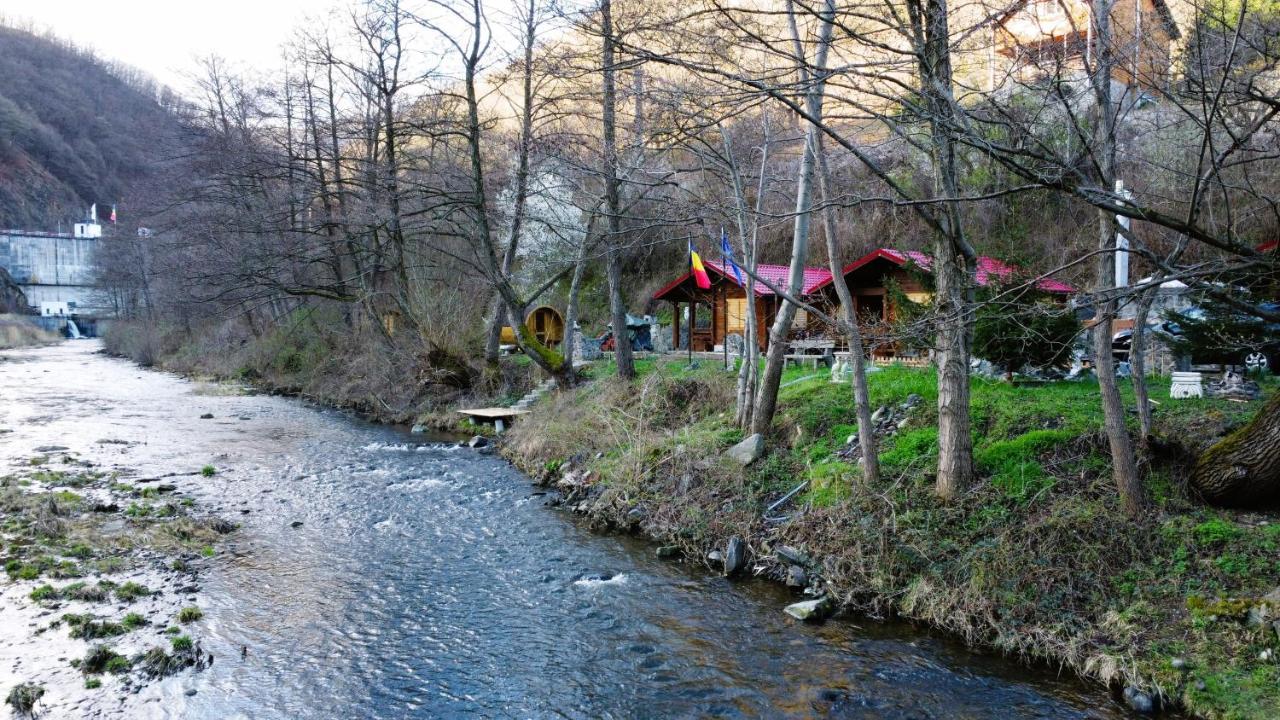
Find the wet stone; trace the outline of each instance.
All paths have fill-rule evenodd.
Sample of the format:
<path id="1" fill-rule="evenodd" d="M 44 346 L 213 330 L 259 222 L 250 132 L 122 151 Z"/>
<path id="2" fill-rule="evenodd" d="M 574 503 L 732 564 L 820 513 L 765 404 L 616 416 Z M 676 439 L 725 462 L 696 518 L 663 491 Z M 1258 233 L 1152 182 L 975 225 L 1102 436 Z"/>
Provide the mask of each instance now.
<path id="1" fill-rule="evenodd" d="M 724 575 L 729 576 L 734 575 L 741 571 L 746 565 L 746 546 L 744 541 L 738 536 L 733 536 L 728 543 L 724 555 Z"/>

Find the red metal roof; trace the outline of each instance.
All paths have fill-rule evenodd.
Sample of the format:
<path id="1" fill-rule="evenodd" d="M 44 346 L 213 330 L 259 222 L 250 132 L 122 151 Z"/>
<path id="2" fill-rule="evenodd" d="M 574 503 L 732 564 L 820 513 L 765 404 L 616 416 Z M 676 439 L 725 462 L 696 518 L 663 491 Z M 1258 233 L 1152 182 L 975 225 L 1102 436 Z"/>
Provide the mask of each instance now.
<path id="1" fill-rule="evenodd" d="M 842 274 L 845 275 L 877 259 L 883 259 L 903 267 L 911 262 L 927 272 L 931 266 L 932 256 L 918 251 L 904 251 L 887 248 L 880 248 L 856 260 L 843 268 Z M 1018 273 L 1018 268 L 991 257 L 980 256 L 977 260 L 976 280 L 979 286 L 985 286 L 994 278 L 1001 280 L 1013 279 Z M 1068 284 L 1049 278 L 1043 278 L 1037 282 L 1037 287 L 1046 292 L 1058 294 L 1070 294 L 1076 292 L 1075 288 Z M 828 279 L 814 289 L 828 284 Z"/>
<path id="2" fill-rule="evenodd" d="M 766 281 L 783 289 L 787 289 L 790 272 L 790 266 L 784 265 L 759 264 L 756 268 L 756 275 Z M 810 293 L 819 286 L 830 281 L 831 275 L 829 270 L 807 266 L 804 271 L 802 296 Z M 715 273 L 734 285 L 739 285 L 732 271 L 723 262 L 711 260 L 703 260 L 704 265 L 709 273 Z M 654 294 L 654 299 L 662 299 L 669 292 L 691 277 L 691 272 L 686 272 Z M 774 294 L 772 290 L 760 283 L 755 283 L 754 288 L 757 296 L 770 296 Z M 745 271 L 742 278 L 747 278 Z"/>

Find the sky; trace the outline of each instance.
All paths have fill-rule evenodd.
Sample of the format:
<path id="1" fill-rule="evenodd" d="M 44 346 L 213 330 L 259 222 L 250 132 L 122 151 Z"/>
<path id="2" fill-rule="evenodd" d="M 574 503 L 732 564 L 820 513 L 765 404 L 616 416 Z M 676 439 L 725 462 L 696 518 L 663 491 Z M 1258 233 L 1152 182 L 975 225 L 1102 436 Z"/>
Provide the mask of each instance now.
<path id="1" fill-rule="evenodd" d="M 236 64 L 267 71 L 279 65 L 279 48 L 303 23 L 348 4 L 342 0 L 119 0 L 111 3 L 100 0 L 0 0 L 0 14 L 11 21 L 32 20 L 37 30 L 51 29 L 55 35 L 95 50 L 99 56 L 135 66 L 180 91 L 190 88 L 189 76 L 199 57 L 216 54 Z"/>

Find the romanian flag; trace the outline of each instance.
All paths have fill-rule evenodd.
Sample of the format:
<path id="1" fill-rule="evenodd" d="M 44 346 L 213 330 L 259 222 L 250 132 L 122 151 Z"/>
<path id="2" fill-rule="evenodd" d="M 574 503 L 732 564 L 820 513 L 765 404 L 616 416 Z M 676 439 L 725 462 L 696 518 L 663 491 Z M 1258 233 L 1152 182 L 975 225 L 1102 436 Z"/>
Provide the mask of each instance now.
<path id="1" fill-rule="evenodd" d="M 699 255 L 690 239 L 689 246 L 691 268 L 698 288 L 705 290 L 711 288 L 711 282 Z"/>

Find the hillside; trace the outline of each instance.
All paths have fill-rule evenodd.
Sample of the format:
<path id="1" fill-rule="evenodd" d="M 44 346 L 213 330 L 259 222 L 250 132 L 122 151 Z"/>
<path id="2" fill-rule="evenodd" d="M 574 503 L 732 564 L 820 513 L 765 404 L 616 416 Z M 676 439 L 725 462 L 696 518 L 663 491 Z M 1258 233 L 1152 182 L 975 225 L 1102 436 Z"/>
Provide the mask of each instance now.
<path id="1" fill-rule="evenodd" d="M 83 51 L 48 37 L 39 37 L 15 28 L 0 27 L 0 226 L 47 230 L 79 220 L 92 202 L 107 209 L 113 202 L 125 206 L 156 178 L 160 166 L 177 137 L 180 126 L 174 114 L 162 106 L 160 89 L 151 81 L 126 68 L 115 68 Z"/>

